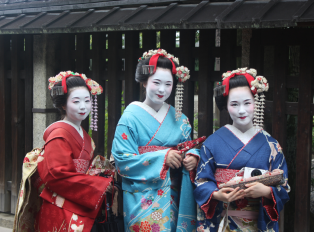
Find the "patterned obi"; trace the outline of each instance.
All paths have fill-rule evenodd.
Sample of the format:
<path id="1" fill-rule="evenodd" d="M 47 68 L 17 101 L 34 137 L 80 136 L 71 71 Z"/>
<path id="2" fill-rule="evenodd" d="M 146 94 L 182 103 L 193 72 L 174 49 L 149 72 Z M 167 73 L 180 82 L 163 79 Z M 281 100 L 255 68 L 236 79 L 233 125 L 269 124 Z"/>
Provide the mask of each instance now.
<path id="1" fill-rule="evenodd" d="M 231 169 L 227 169 L 217 168 L 215 173 L 214 175 L 217 182 L 217 186 L 218 185 L 222 183 L 225 183 L 232 179 L 240 170 Z M 236 176 L 243 176 L 243 171 L 242 173 L 240 173 Z"/>
<path id="2" fill-rule="evenodd" d="M 228 208 L 228 204 L 224 203 L 223 205 L 224 209 L 222 213 L 222 217 L 226 214 L 226 210 L 228 212 L 228 216 L 235 217 L 234 220 L 245 222 L 251 222 L 252 224 L 256 223 L 252 221 L 257 220 L 258 214 L 259 203 L 259 199 L 247 198 L 243 198 L 245 199 L 235 201 L 230 203 Z M 240 170 L 229 169 L 225 169 L 218 168 L 215 173 L 215 177 L 218 186 L 221 183 L 225 183 L 231 180 L 237 174 L 238 177 L 243 176 L 243 172 L 239 173 Z"/>
<path id="3" fill-rule="evenodd" d="M 142 146 L 138 147 L 139 154 L 142 154 L 148 152 L 153 152 L 157 151 L 171 148 L 172 147 L 156 146 Z"/>

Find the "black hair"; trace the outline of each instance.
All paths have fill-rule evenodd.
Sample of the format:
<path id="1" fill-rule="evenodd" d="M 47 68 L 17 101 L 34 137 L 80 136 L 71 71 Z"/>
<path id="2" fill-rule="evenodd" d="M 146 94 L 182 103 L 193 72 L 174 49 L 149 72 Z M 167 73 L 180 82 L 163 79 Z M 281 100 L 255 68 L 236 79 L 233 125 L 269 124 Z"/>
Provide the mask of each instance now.
<path id="1" fill-rule="evenodd" d="M 68 97 L 71 92 L 71 89 L 79 87 L 85 87 L 89 92 L 89 90 L 84 80 L 79 76 L 74 76 L 66 79 L 67 91 L 67 93 L 65 93 L 62 95 L 55 95 L 51 96 L 51 98 L 53 102 L 54 107 L 58 109 L 61 115 L 62 120 L 65 117 L 66 113 L 66 112 L 63 108 L 65 105 L 66 107 L 67 99 Z M 57 83 L 56 83 L 53 88 L 58 86 L 59 87 L 63 86 L 61 81 Z"/>
<path id="2" fill-rule="evenodd" d="M 147 82 L 148 78 L 154 74 L 142 74 L 142 66 L 145 65 L 149 65 L 150 57 L 149 59 L 141 60 L 139 62 L 137 66 L 135 76 L 135 80 L 138 82 L 143 83 Z M 157 67 L 163 68 L 165 69 L 169 69 L 171 72 L 172 73 L 172 63 L 168 58 L 164 57 L 159 57 L 157 63 Z M 174 85 L 176 81 L 176 77 L 175 74 L 172 74 Z M 173 62 L 177 68 L 178 66 L 178 64 L 177 63 L 173 61 Z"/>
<path id="3" fill-rule="evenodd" d="M 245 76 L 241 75 L 239 75 L 232 78 L 230 78 L 229 83 L 229 94 L 231 89 L 239 87 L 246 87 L 246 86 L 250 88 L 249 84 Z M 220 95 L 215 97 L 215 101 L 220 111 L 224 109 L 227 109 L 227 104 L 228 96 L 224 97 L 223 95 Z"/>

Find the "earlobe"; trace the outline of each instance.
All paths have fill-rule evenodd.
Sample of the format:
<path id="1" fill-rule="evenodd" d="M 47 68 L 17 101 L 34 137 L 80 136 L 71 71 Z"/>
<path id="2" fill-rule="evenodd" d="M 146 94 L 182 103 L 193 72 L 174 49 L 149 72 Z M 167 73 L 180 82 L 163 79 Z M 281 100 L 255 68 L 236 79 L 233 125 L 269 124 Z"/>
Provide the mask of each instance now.
<path id="1" fill-rule="evenodd" d="M 147 82 L 144 82 L 143 85 L 144 88 L 146 88 L 147 84 Z"/>

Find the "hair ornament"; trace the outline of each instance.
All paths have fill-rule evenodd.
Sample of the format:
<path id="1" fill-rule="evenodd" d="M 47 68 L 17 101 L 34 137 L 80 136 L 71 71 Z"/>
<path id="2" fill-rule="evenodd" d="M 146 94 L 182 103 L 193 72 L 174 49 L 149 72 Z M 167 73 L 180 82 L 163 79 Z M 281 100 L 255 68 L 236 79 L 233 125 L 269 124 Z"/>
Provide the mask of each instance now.
<path id="1" fill-rule="evenodd" d="M 141 60 L 150 59 L 149 64 L 150 65 L 143 65 L 142 67 L 141 74 L 148 74 L 152 75 L 156 72 L 157 64 L 158 59 L 160 56 L 168 58 L 171 61 L 172 65 L 172 74 L 176 75 L 176 78 L 178 81 L 176 88 L 175 101 L 175 108 L 176 112 L 175 116 L 177 121 L 181 118 L 182 114 L 183 100 L 183 96 L 184 90 L 183 83 L 189 79 L 190 77 L 190 70 L 186 67 L 182 66 L 178 67 L 175 66 L 174 62 L 178 64 L 179 66 L 179 59 L 166 51 L 167 50 L 161 49 L 158 49 L 154 50 L 149 50 L 148 52 L 144 52 L 142 56 L 138 59 L 139 63 Z"/>
<path id="2" fill-rule="evenodd" d="M 266 78 L 262 76 L 257 76 L 257 71 L 254 69 L 250 69 L 246 68 L 239 68 L 235 70 L 224 73 L 222 75 L 223 82 L 221 84 L 219 81 L 218 85 L 214 90 L 214 97 L 222 95 L 226 97 L 229 93 L 229 81 L 231 77 L 237 76 L 245 76 L 247 80 L 251 90 L 254 96 L 254 110 L 253 125 L 257 128 L 263 128 L 264 111 L 265 105 L 265 97 L 264 92 L 267 92 L 269 88 L 269 85 Z"/>
<path id="3" fill-rule="evenodd" d="M 97 95 L 99 95 L 103 93 L 103 89 L 101 85 L 100 85 L 95 81 L 91 79 L 87 78 L 85 74 L 81 74 L 70 71 L 65 71 L 67 72 L 61 72 L 55 76 L 48 79 L 49 82 L 48 89 L 51 90 L 51 96 L 59 95 L 63 95 L 68 92 L 67 91 L 66 79 L 70 77 L 76 77 L 74 76 L 80 77 L 84 80 L 92 96 L 91 101 L 91 117 L 90 128 L 95 131 L 97 131 L 98 112 Z M 55 86 L 55 84 L 61 82 L 62 82 L 62 86 Z"/>

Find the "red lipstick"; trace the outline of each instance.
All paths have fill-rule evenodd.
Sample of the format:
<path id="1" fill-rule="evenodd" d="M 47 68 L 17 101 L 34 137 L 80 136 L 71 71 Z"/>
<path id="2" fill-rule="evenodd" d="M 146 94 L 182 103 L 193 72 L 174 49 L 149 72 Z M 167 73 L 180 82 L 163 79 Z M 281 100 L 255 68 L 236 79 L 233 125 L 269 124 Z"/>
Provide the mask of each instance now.
<path id="1" fill-rule="evenodd" d="M 160 98 L 163 98 L 163 95 L 158 95 L 158 94 L 156 95 Z"/>
<path id="2" fill-rule="evenodd" d="M 245 119 L 246 117 L 245 115 L 244 117 L 240 117 L 240 119 Z"/>
<path id="3" fill-rule="evenodd" d="M 78 113 L 81 115 L 85 115 L 85 113 Z"/>

